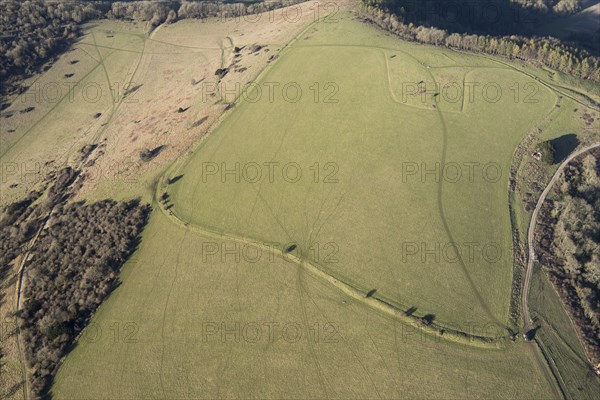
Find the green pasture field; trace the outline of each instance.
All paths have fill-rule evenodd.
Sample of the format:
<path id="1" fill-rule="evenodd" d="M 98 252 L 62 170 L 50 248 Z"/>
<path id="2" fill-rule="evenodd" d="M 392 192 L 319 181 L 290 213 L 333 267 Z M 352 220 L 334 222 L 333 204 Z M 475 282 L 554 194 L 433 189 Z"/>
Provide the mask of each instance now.
<path id="1" fill-rule="evenodd" d="M 226 254 L 224 249 L 234 249 L 238 242 L 206 238 L 190 230 L 182 229 L 160 211 L 156 211 L 145 231 L 139 250 L 122 271 L 122 284 L 101 307 L 60 370 L 52 390 L 55 399 L 90 398 L 400 398 L 550 398 L 551 392 L 528 347 L 523 342 L 511 343 L 502 350 L 488 350 L 452 343 L 430 336 L 375 311 L 309 274 L 296 265 L 264 252 L 252 262 Z M 222 251 L 205 255 L 214 245 Z M 475 331 L 491 328 L 474 324 Z"/>
<path id="2" fill-rule="evenodd" d="M 512 277 L 511 229 L 508 212 L 507 180 L 512 154 L 521 137 L 534 126 L 536 120 L 552 109 L 557 96 L 522 73 L 485 58 L 401 42 L 346 16 L 339 16 L 338 22 L 316 24 L 285 53 L 258 85 L 264 87 L 247 93 L 212 138 L 202 144 L 184 167 L 172 173 L 184 176 L 169 188 L 175 214 L 189 223 L 266 242 L 295 243 L 304 254 L 333 276 L 365 291 L 377 290 L 375 295 L 404 309 L 416 307 L 416 315 L 432 314 L 441 325 L 457 328 L 470 321 L 506 324 Z M 432 95 L 409 97 L 402 91 L 421 81 L 440 93 L 437 82 L 471 83 L 474 89 L 454 103 L 455 94 L 447 93 L 432 101 Z M 302 89 L 304 95 L 294 103 L 277 91 L 273 102 L 264 89 L 269 84 Z M 336 257 L 322 256 L 327 244 Z"/>
<path id="3" fill-rule="evenodd" d="M 221 86 L 235 103 L 192 153 L 183 152 L 172 165 L 149 166 L 132 180 L 107 180 L 82 197 L 89 199 L 140 197 L 155 207 L 140 245 L 120 274 L 121 284 L 102 305 L 59 370 L 50 392 L 55 399 L 212 398 L 474 398 L 553 398 L 557 390 L 541 354 L 519 337 L 510 341 L 508 329 L 519 330 L 509 319 L 513 266 L 508 179 L 513 152 L 525 135 L 550 115 L 553 119 L 544 137 L 554 137 L 578 128 L 567 108 L 555 111 L 558 100 L 574 109 L 600 93 L 597 87 L 548 71 L 488 57 L 404 42 L 358 20 L 348 12 L 308 26 L 246 90 Z M 75 101 L 35 106 L 36 119 L 17 112 L 8 120 L 16 130 L 0 148 L 2 161 L 38 160 L 49 148 L 71 160 L 83 144 L 109 136 L 106 154 L 139 154 L 135 142 L 138 129 L 156 137 L 156 146 L 168 135 L 188 135 L 188 130 L 167 130 L 178 106 L 193 105 L 177 122 L 189 127 L 216 102 L 203 96 L 190 80 L 212 74 L 225 57 L 224 39 L 235 31 L 227 25 L 184 21 L 162 28 L 149 40 L 143 27 L 104 21 L 91 25 L 80 46 L 60 59 L 40 80 L 56 81 L 75 71 L 73 78 L 107 86 L 116 81 L 143 85 L 136 95 L 140 107 L 109 97 L 97 103 Z M 597 383 L 586 381 L 580 346 L 554 300 L 544 316 L 575 353 L 562 357 L 563 347 L 554 352 L 560 372 L 566 371 L 560 384 L 591 398 Z M 482 348 L 432 335 L 371 305 L 374 301 L 446 329 L 494 339 L 498 345 Z M 169 110 L 158 116 L 153 92 L 169 96 Z M 72 130 L 85 129 L 96 112 L 104 114 L 87 135 Z M 526 226 L 527 215 L 521 209 L 518 222 Z M 536 314 L 547 304 L 536 297 Z M 138 126 L 136 112 L 149 114 Z M 270 51 L 286 43 L 269 43 Z M 308 263 L 322 272 L 311 273 Z"/>
<path id="4" fill-rule="evenodd" d="M 594 399 L 593 393 L 598 393 L 600 385 L 596 375 L 588 361 L 584 350 L 575 333 L 571 322 L 552 285 L 544 274 L 538 268 L 535 273 L 532 285 L 530 302 L 536 325 L 540 327 L 537 337 L 553 362 L 559 379 L 568 399 Z"/>

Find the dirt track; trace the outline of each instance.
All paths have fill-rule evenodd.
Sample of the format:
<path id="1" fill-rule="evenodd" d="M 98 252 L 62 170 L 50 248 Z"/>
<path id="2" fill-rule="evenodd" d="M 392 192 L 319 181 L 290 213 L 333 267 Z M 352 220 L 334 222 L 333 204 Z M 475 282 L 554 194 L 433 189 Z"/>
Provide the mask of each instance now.
<path id="1" fill-rule="evenodd" d="M 575 158 L 597 147 L 600 147 L 600 143 L 596 143 L 585 147 L 569 156 L 559 167 L 545 189 L 542 193 L 533 212 L 528 231 L 527 245 L 528 251 L 528 258 L 526 276 L 524 281 L 524 285 L 522 293 L 522 302 L 524 325 L 524 331 L 525 333 L 531 330 L 532 326 L 528 308 L 528 296 L 533 267 L 533 263 L 535 259 L 535 253 L 533 243 L 538 214 L 548 194 L 565 167 Z"/>

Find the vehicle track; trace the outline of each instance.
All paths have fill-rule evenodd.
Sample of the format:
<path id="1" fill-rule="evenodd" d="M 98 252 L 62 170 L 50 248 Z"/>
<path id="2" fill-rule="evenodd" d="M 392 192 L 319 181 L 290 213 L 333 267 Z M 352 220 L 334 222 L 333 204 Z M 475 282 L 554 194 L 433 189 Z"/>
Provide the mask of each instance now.
<path id="1" fill-rule="evenodd" d="M 40 235 L 45 228 L 54 210 L 54 206 L 48 212 L 40 228 L 34 237 L 29 243 L 21 261 L 17 274 L 15 314 L 15 319 L 17 319 L 22 306 L 25 275 L 25 269 L 31 251 Z M 22 366 L 23 376 L 23 391 L 25 400 L 29 399 L 28 378 L 27 369 L 23 350 L 21 334 L 17 324 L 17 336 L 16 340 L 19 357 Z M 94 136 L 92 142 L 96 141 L 109 125 L 113 117 L 123 102 L 124 97 L 115 106 L 114 101 L 112 111 L 109 119 L 105 126 Z M 110 80 L 104 65 L 104 60 L 110 56 L 114 51 L 109 54 L 103 59 L 99 51 L 100 60 L 77 84 L 81 82 L 101 65 L 104 70 L 107 81 L 110 88 Z M 69 92 L 24 134 L 19 141 L 54 110 L 69 94 L 75 88 L 73 87 Z M 142 51 L 129 81 L 131 82 L 136 73 L 143 55 Z M 80 170 L 87 160 L 87 158 L 83 158 L 75 170 Z M 78 175 L 70 186 L 73 187 L 82 175 Z M 67 154 L 73 147 L 72 145 L 65 154 Z M 14 143 L 7 151 L 11 148 L 18 143 Z"/>
<path id="2" fill-rule="evenodd" d="M 585 147 L 570 155 L 559 167 L 548 184 L 540 197 L 532 215 L 528 231 L 527 248 L 527 267 L 526 276 L 524 281 L 521 300 L 522 304 L 524 325 L 524 331 L 526 335 L 532 328 L 532 321 L 530 317 L 528 305 L 528 300 L 530 285 L 535 257 L 535 252 L 533 243 L 535 234 L 535 228 L 537 224 L 537 218 L 545 199 L 566 166 L 575 158 L 594 148 L 600 147 L 600 143 L 596 143 Z M 543 371 L 547 378 L 553 377 L 558 388 L 553 386 L 553 390 L 556 398 L 566 398 L 565 390 L 561 383 L 560 374 L 552 368 L 550 360 L 543 347 L 536 338 L 535 342 L 530 342 L 530 348 L 539 364 L 543 363 L 538 352 L 535 351 L 535 344 L 541 353 L 547 366 L 551 370 L 548 372 L 545 368 Z"/>
<path id="3" fill-rule="evenodd" d="M 528 303 L 528 299 L 531 279 L 533 270 L 533 266 L 535 259 L 534 238 L 538 215 L 547 196 L 561 174 L 564 168 L 575 158 L 595 148 L 600 147 L 600 143 L 596 143 L 585 147 L 570 155 L 558 168 L 550 181 L 542 193 L 532 214 L 531 220 L 528 231 L 527 242 L 527 267 L 526 276 L 523 285 L 522 298 L 522 302 L 524 325 L 525 332 L 529 332 L 532 328 L 532 323 L 529 312 Z"/>

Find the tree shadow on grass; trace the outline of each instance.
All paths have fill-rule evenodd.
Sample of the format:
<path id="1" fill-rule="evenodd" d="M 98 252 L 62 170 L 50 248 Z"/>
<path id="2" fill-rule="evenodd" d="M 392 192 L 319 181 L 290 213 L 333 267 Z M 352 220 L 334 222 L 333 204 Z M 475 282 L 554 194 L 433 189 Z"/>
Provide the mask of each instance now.
<path id="1" fill-rule="evenodd" d="M 580 142 L 576 134 L 566 134 L 559 137 L 551 140 L 551 144 L 555 150 L 554 159 L 554 163 L 561 163 L 579 146 Z"/>
<path id="2" fill-rule="evenodd" d="M 179 181 L 184 175 L 182 174 L 180 175 L 179 175 L 175 177 L 169 179 L 168 182 L 169 186 L 171 184 L 173 184 Z"/>
<path id="3" fill-rule="evenodd" d="M 411 316 L 416 312 L 417 308 L 418 307 L 412 306 L 404 312 L 404 315 L 407 316 Z"/>

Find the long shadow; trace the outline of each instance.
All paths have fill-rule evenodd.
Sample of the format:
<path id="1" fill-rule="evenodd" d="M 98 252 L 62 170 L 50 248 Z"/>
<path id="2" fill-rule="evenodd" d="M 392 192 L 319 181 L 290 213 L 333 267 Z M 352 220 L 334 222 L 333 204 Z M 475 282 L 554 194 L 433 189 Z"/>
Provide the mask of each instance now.
<path id="1" fill-rule="evenodd" d="M 542 326 L 538 325 L 524 333 L 524 338 L 526 341 L 530 341 L 534 340 L 537 332 L 541 327 Z"/>
<path id="2" fill-rule="evenodd" d="M 132 87 L 127 90 L 126 91 L 124 95 L 127 96 L 135 92 L 140 89 L 143 85 L 144 84 L 139 84 Z"/>
<path id="3" fill-rule="evenodd" d="M 170 185 L 175 183 L 179 181 L 185 175 L 181 174 L 177 176 L 172 178 L 168 179 L 168 184 Z"/>
<path id="4" fill-rule="evenodd" d="M 561 164 L 571 153 L 579 146 L 580 142 L 576 134 L 566 134 L 559 137 L 551 140 L 550 142 L 555 151 L 554 156 L 554 164 Z"/>
<path id="5" fill-rule="evenodd" d="M 165 147 L 165 145 L 161 145 L 149 151 L 144 156 L 145 161 L 148 161 L 156 157 Z"/>
<path id="6" fill-rule="evenodd" d="M 404 315 L 407 316 L 411 316 L 417 311 L 417 307 L 413 306 L 412 306 L 404 312 Z"/>
<path id="7" fill-rule="evenodd" d="M 208 116 L 206 116 L 200 119 L 195 122 L 194 123 L 191 127 L 191 128 L 195 128 L 201 125 L 207 120 L 208 120 Z"/>
<path id="8" fill-rule="evenodd" d="M 508 35 L 544 36 L 548 34 L 547 30 L 540 29 L 551 21 L 567 17 L 549 8 L 536 8 L 507 0 L 419 0 L 388 0 L 383 2 L 387 8 L 397 14 L 404 22 L 444 29 L 450 33 L 488 35 Z M 579 34 L 568 38 L 572 41 L 596 54 L 600 50 L 598 44 L 592 39 L 595 33 Z"/>

